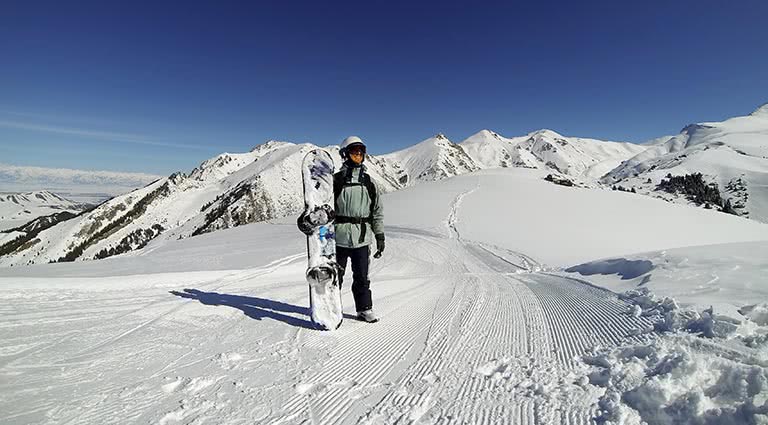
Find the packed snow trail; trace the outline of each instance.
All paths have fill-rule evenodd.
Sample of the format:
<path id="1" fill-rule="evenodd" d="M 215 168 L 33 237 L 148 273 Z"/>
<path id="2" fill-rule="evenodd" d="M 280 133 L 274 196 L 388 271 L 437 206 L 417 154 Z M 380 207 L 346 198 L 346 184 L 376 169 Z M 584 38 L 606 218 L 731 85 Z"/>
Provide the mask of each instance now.
<path id="1" fill-rule="evenodd" d="M 355 311 L 348 287 L 344 288 L 345 322 L 337 332 L 319 332 L 310 329 L 301 252 L 259 268 L 237 272 L 159 274 L 106 279 L 85 278 L 70 288 L 66 283 L 27 290 L 3 290 L 0 422 L 5 423 L 313 423 L 317 424 L 460 423 L 589 423 L 596 399 L 575 357 L 593 345 L 611 346 L 649 325 L 645 320 L 625 314 L 626 306 L 609 292 L 567 278 L 524 270 L 538 268 L 533 259 L 501 249 L 416 229 L 390 228 L 387 255 L 372 265 L 374 300 L 382 322 L 370 325 L 350 320 Z"/>
<path id="2" fill-rule="evenodd" d="M 611 346 L 649 324 L 624 314 L 626 306 L 609 292 L 564 278 L 542 274 L 520 274 L 520 269 L 498 259 L 515 254 L 502 252 L 483 256 L 478 255 L 477 245 L 446 239 L 426 239 L 400 232 L 397 237 L 429 254 L 435 261 L 430 276 L 424 278 L 408 297 L 386 297 L 377 303 L 382 315 L 382 326 L 347 327 L 332 342 L 320 335 L 308 339 L 306 348 L 330 348 L 330 359 L 314 374 L 302 379 L 280 410 L 266 419 L 271 423 L 588 423 L 593 415 L 589 401 L 592 395 L 579 384 L 576 356 L 594 345 Z"/>

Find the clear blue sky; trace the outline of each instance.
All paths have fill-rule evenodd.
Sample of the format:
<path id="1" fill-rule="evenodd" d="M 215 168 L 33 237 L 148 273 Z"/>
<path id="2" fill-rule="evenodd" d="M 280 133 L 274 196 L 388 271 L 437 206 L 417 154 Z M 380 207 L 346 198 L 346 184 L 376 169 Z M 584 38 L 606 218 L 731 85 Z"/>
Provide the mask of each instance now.
<path id="1" fill-rule="evenodd" d="M 332 144 L 353 133 L 365 138 L 374 153 L 391 152 L 442 132 L 457 142 L 485 127 L 511 137 L 546 127 L 567 135 L 639 142 L 679 131 L 685 124 L 746 114 L 768 100 L 768 0 L 715 1 L 557 2 L 541 1 L 490 3 L 410 2 L 397 5 L 390 2 L 193 2 L 69 2 L 5 1 L 0 12 L 0 164 L 148 172 L 161 174 L 188 169 L 222 151 L 243 152 L 269 139 Z"/>

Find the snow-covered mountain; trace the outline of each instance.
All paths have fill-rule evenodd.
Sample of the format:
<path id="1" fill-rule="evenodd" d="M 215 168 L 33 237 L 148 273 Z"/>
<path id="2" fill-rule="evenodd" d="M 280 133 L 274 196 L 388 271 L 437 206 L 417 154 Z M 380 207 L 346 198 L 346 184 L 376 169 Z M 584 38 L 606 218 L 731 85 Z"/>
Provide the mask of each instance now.
<path id="1" fill-rule="evenodd" d="M 101 258 L 139 248 L 165 231 L 177 228 L 200 216 L 210 218 L 209 222 L 200 221 L 183 236 L 204 232 L 218 221 L 249 219 L 257 221 L 269 218 L 268 214 L 279 207 L 271 201 L 280 197 L 279 189 L 286 184 L 274 184 L 274 189 L 269 191 L 271 197 L 262 199 L 251 198 L 248 207 L 237 209 L 237 199 L 253 194 L 248 189 L 258 189 L 260 180 L 271 178 L 269 174 L 258 176 L 248 171 L 249 166 L 259 173 L 260 159 L 271 156 L 276 151 L 288 153 L 283 147 L 296 145 L 279 142 L 269 142 L 245 154 L 222 154 L 203 163 L 188 174 L 177 173 L 124 195 L 113 198 L 92 211 L 43 231 L 23 246 L 2 258 L 2 264 L 8 265 L 67 260 Z M 279 174 L 280 167 L 274 167 Z M 294 188 L 287 187 L 289 193 Z"/>
<path id="2" fill-rule="evenodd" d="M 18 193 L 8 193 L 0 194 L 0 231 L 11 229 L 27 223 L 39 217 L 66 211 L 75 213 L 79 213 L 88 207 L 88 205 L 77 203 L 49 191 L 34 191 L 36 192 Z"/>
<path id="3" fill-rule="evenodd" d="M 644 151 L 646 147 L 630 143 L 611 142 L 589 139 L 563 136 L 551 130 L 540 130 L 521 137 L 507 138 L 489 130 L 482 130 L 459 144 L 482 168 L 520 167 L 546 169 L 569 176 L 589 181 L 600 177 L 617 166 L 623 161 Z"/>
<path id="4" fill-rule="evenodd" d="M 439 180 L 470 172 L 479 170 L 480 168 L 461 146 L 452 142 L 444 134 L 438 134 L 411 147 L 383 156 L 382 159 L 398 165 L 398 182 L 409 185 L 419 181 L 428 181 Z"/>
<path id="5" fill-rule="evenodd" d="M 161 236 L 166 239 L 184 238 L 218 230 L 295 214 L 302 208 L 300 163 L 303 157 L 315 145 L 270 141 L 256 147 L 250 152 L 239 154 L 226 153 L 205 161 L 188 174 L 177 173 L 104 203 L 94 210 L 40 231 L 27 234 L 25 238 L 7 246 L 11 236 L 0 242 L 0 265 L 7 266 L 47 262 L 105 258 L 143 247 L 151 240 Z M 371 157 L 368 166 L 370 173 L 385 192 L 403 187 L 391 171 L 398 166 L 384 159 Z M 328 147 L 334 155 L 338 161 L 338 148 Z"/>
<path id="6" fill-rule="evenodd" d="M 440 134 L 405 149 L 385 155 L 369 155 L 366 162 L 369 172 L 385 193 L 424 182 L 439 180 L 487 169 L 517 167 L 539 169 L 573 179 L 594 187 L 614 186 L 637 187 L 639 192 L 678 201 L 683 196 L 657 191 L 657 185 L 667 174 L 680 175 L 699 172 L 720 186 L 723 199 L 728 199 L 737 210 L 759 220 L 768 221 L 768 106 L 763 106 L 749 116 L 736 118 L 720 123 L 707 123 L 688 126 L 677 136 L 663 137 L 641 145 L 563 136 L 551 130 L 540 130 L 524 136 L 508 138 L 486 129 L 457 144 Z M 109 201 L 92 211 L 32 234 L 6 247 L 10 235 L 0 241 L 0 266 L 67 260 L 104 258 L 140 248 L 153 239 L 179 239 L 228 228 L 297 214 L 303 205 L 299 167 L 303 156 L 316 145 L 269 141 L 246 153 L 225 153 L 204 162 L 189 173 L 177 173 Z M 327 147 L 339 167 L 338 147 Z"/>
<path id="7" fill-rule="evenodd" d="M 299 169 L 303 156 L 315 145 L 270 141 L 246 153 L 238 154 L 225 153 L 205 161 L 188 174 L 177 173 L 104 203 L 93 211 L 34 234 L 10 247 L 0 245 L 0 266 L 67 260 L 104 258 L 140 248 L 156 237 L 167 239 L 187 237 L 298 213 L 303 204 Z M 498 146 L 480 145 L 475 137 L 456 145 L 441 133 L 403 150 L 382 156 L 369 155 L 367 162 L 368 171 L 385 193 L 421 182 L 439 180 L 496 166 L 487 156 L 486 151 L 492 150 L 503 157 L 511 154 L 517 159 L 505 165 L 548 168 L 578 175 L 585 173 L 588 168 L 607 160 L 618 161 L 627 157 L 629 148 L 623 145 L 582 139 L 565 138 L 550 131 L 542 131 L 517 139 L 515 144 L 504 144 L 501 137 L 485 130 L 478 135 L 494 135 L 500 142 Z M 336 161 L 340 161 L 337 146 L 326 147 Z"/>
<path id="8" fill-rule="evenodd" d="M 701 173 L 707 183 L 716 183 L 723 197 L 731 201 L 735 210 L 741 214 L 760 221 L 768 222 L 768 103 L 747 116 L 735 117 L 722 122 L 710 122 L 688 125 L 676 136 L 657 139 L 644 151 L 626 161 L 603 177 L 602 182 L 609 185 L 621 185 L 625 187 L 635 187 L 640 193 L 649 193 L 672 200 L 681 199 L 672 195 L 661 195 L 656 186 L 669 175 L 678 176 L 694 173 Z"/>

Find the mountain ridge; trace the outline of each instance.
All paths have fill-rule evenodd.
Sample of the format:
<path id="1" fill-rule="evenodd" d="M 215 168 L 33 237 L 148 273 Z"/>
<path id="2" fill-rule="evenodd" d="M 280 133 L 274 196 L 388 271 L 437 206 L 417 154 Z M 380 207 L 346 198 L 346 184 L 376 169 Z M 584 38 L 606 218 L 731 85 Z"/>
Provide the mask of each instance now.
<path id="1" fill-rule="evenodd" d="M 0 231 L 7 231 L 16 227 L 22 226 L 40 217 L 62 212 L 78 213 L 92 207 L 90 204 L 78 203 L 61 196 L 51 191 L 45 190 L 15 193 L 0 193 Z"/>
<path id="2" fill-rule="evenodd" d="M 202 162 L 188 173 L 178 172 L 108 201 L 93 210 L 42 231 L 24 247 L 0 257 L 0 266 L 67 260 L 83 260 L 115 255 L 142 247 L 154 239 L 184 238 L 250 223 L 297 214 L 302 205 L 300 173 L 301 160 L 306 153 L 319 147 L 312 144 L 270 140 L 244 153 L 223 153 Z M 760 144 L 743 138 L 746 130 L 758 130 L 758 137 L 768 137 L 768 122 L 759 116 L 733 117 L 721 123 L 702 123 L 686 126 L 678 135 L 656 139 L 653 143 L 637 144 L 564 136 L 552 130 L 541 129 L 522 136 L 508 138 L 488 129 L 481 130 L 459 143 L 455 143 L 441 133 L 401 150 L 385 155 L 367 155 L 366 168 L 383 192 L 391 192 L 423 182 L 445 179 L 486 169 L 515 167 L 534 168 L 580 182 L 586 187 L 607 188 L 619 184 L 638 189 L 642 193 L 676 202 L 687 202 L 684 196 L 660 193 L 655 186 L 668 174 L 687 174 L 702 167 L 705 177 L 717 176 L 712 164 L 727 164 L 726 169 L 759 163 L 754 171 L 761 180 L 768 175 L 768 168 L 763 168 Z M 733 198 L 741 213 L 754 211 L 751 216 L 760 219 L 764 208 L 768 213 L 768 194 L 749 195 L 738 185 L 733 172 L 727 172 L 729 180 L 717 180 L 726 197 Z M 337 146 L 326 146 L 337 166 L 341 164 Z M 755 178 L 739 175 L 746 186 L 752 188 Z M 765 104 L 756 111 L 768 109 Z"/>
<path id="3" fill-rule="evenodd" d="M 721 122 L 704 122 L 687 125 L 679 133 L 625 161 L 600 179 L 601 183 L 611 186 L 620 185 L 634 188 L 640 193 L 663 198 L 675 202 L 690 203 L 688 197 L 658 191 L 659 184 L 670 176 L 679 176 L 701 173 L 706 183 L 716 185 L 724 198 L 729 199 L 737 214 L 768 223 L 768 119 L 764 112 L 768 112 L 768 103 L 760 107 L 749 115 L 733 117 Z"/>

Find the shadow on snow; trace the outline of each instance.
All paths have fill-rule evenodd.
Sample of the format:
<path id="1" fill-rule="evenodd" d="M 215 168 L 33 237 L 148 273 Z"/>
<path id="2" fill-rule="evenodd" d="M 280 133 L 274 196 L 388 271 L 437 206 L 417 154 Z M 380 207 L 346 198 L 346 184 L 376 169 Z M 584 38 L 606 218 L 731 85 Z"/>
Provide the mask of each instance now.
<path id="1" fill-rule="evenodd" d="M 294 326 L 309 329 L 316 329 L 310 320 L 282 313 L 300 314 L 309 318 L 310 314 L 309 308 L 294 305 L 282 302 L 255 297 L 242 296 L 212 292 L 206 292 L 195 289 L 184 289 L 183 292 L 177 291 L 168 291 L 172 294 L 183 298 L 194 299 L 206 305 L 233 307 L 242 311 L 249 317 L 258 320 L 265 318 L 269 318 L 275 320 Z M 355 316 L 345 314 L 344 318 L 355 318 Z"/>
<path id="2" fill-rule="evenodd" d="M 575 266 L 565 269 L 566 272 L 574 272 L 589 276 L 599 274 L 605 275 L 616 274 L 620 276 L 622 280 L 630 280 L 651 272 L 654 268 L 653 263 L 648 260 L 630 260 L 623 258 L 609 259 L 596 261 Z M 640 284 L 645 284 L 650 279 L 646 279 Z"/>

